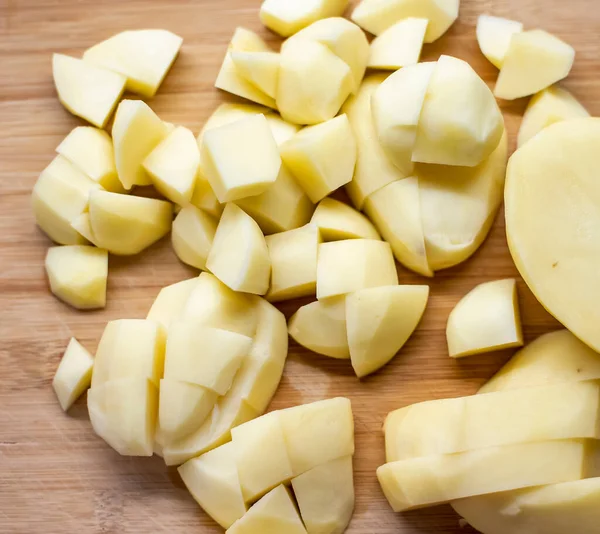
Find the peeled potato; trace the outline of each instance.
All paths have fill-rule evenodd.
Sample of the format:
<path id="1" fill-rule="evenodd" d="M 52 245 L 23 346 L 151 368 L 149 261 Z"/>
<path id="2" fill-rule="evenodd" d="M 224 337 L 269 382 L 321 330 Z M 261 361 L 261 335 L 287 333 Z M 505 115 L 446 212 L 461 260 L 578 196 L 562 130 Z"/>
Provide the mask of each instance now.
<path id="1" fill-rule="evenodd" d="M 238 73 L 255 86 L 271 98 L 275 98 L 277 89 L 279 71 L 280 57 L 278 53 L 257 51 L 257 52 L 249 51 L 251 52 L 231 50 L 230 55 L 232 60 Z"/>
<path id="2" fill-rule="evenodd" d="M 67 411 L 75 401 L 90 386 L 94 359 L 89 353 L 75 338 L 71 338 L 54 376 L 52 386 L 63 410 Z"/>
<path id="3" fill-rule="evenodd" d="M 172 321 L 180 316 L 194 288 L 198 285 L 200 278 L 196 277 L 163 287 L 160 291 L 148 312 L 147 319 L 160 323 L 166 329 L 168 329 Z"/>
<path id="4" fill-rule="evenodd" d="M 332 198 L 324 198 L 317 207 L 310 222 L 318 227 L 324 241 L 329 241 L 351 239 L 355 238 L 376 239 L 380 239 L 379 233 L 370 221 L 364 215 L 345 204 Z"/>
<path id="5" fill-rule="evenodd" d="M 394 70 L 418 63 L 428 24 L 428 19 L 410 17 L 399 21 L 385 30 L 371 43 L 368 67 L 377 69 Z"/>
<path id="6" fill-rule="evenodd" d="M 171 238 L 174 251 L 180 260 L 187 264 L 202 270 L 206 268 L 206 262 L 209 255 L 217 228 L 217 221 L 212 217 L 206 213 L 192 205 L 183 208 L 177 215 L 173 222 Z"/>
<path id="7" fill-rule="evenodd" d="M 304 2 L 301 0 L 264 0 L 260 9 L 260 20 L 267 27 L 282 36 L 287 37 L 296 33 L 312 23 L 324 18 L 341 16 L 348 4 L 348 0 L 317 0 L 313 2 Z"/>
<path id="8" fill-rule="evenodd" d="M 477 22 L 476 34 L 478 43 L 482 53 L 493 65 L 500 69 L 501 68 L 510 45 L 510 42 L 514 34 L 522 32 L 523 28 L 523 24 L 519 22 L 503 18 L 486 15 L 480 15 Z"/>

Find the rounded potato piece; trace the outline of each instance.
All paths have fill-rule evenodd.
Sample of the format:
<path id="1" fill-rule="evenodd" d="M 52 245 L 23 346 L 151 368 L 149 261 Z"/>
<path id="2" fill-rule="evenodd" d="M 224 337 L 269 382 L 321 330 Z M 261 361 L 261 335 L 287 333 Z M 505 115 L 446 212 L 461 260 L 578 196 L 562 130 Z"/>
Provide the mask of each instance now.
<path id="1" fill-rule="evenodd" d="M 288 37 L 298 32 L 304 28 L 317 21 L 329 17 L 337 17 L 342 15 L 348 4 L 348 0 L 316 0 L 308 2 L 301 0 L 264 0 L 260 9 L 260 20 L 266 27 L 284 37 Z"/>
<path id="2" fill-rule="evenodd" d="M 160 323 L 167 331 L 172 321 L 180 316 L 194 288 L 198 285 L 200 278 L 196 277 L 161 288 L 147 315 L 147 319 Z"/>
<path id="3" fill-rule="evenodd" d="M 525 144 L 512 156 L 508 167 L 505 194 L 506 228 L 509 248 L 518 270 L 534 294 L 546 309 L 578 337 L 595 350 L 600 350 L 600 331 L 597 326 L 600 319 L 600 311 L 597 306 L 595 296 L 600 289 L 600 281 L 597 276 L 597 267 L 600 263 L 600 253 L 595 245 L 600 238 L 600 212 L 596 200 L 600 193 L 597 170 L 600 165 L 600 119 L 586 118 L 557 123 L 544 130 Z"/>
<path id="4" fill-rule="evenodd" d="M 275 99 L 278 80 L 280 58 L 279 54 L 274 52 L 250 51 L 240 51 L 232 50 L 230 53 L 232 60 L 239 74 L 270 97 Z"/>
<path id="5" fill-rule="evenodd" d="M 478 43 L 481 51 L 486 58 L 495 66 L 499 69 L 501 68 L 510 45 L 510 42 L 514 34 L 522 32 L 523 28 L 523 24 L 519 22 L 503 18 L 486 15 L 480 15 L 477 22 L 476 34 Z"/>
<path id="6" fill-rule="evenodd" d="M 317 207 L 310 222 L 318 227 L 324 241 L 332 241 L 358 238 L 381 240 L 380 236 L 373 224 L 363 214 L 344 203 L 331 198 L 324 198 Z"/>
<path id="7" fill-rule="evenodd" d="M 187 264 L 202 270 L 206 268 L 206 262 L 211 249 L 217 228 L 217 222 L 213 217 L 192 205 L 188 205 L 181 210 L 173 221 L 171 238 L 173 248 L 176 254 L 181 261 Z"/>
<path id="8" fill-rule="evenodd" d="M 420 56 L 428 23 L 427 19 L 410 17 L 399 21 L 388 28 L 372 41 L 371 46 L 368 67 L 377 69 L 394 70 L 419 63 Z"/>

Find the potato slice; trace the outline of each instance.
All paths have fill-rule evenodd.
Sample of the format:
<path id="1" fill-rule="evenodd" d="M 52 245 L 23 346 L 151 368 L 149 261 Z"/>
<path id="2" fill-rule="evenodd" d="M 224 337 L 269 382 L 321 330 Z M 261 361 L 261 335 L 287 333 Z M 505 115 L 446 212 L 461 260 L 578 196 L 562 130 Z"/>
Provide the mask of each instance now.
<path id="1" fill-rule="evenodd" d="M 323 44 L 315 41 L 293 39 L 285 46 L 281 53 L 279 80 L 276 101 L 278 109 L 285 120 L 301 124 L 316 124 L 333 119 L 352 90 L 354 81 L 350 67 Z"/>
<path id="2" fill-rule="evenodd" d="M 188 129 L 180 126 L 176 128 L 163 139 L 159 144 L 145 159 L 142 165 L 151 178 L 153 184 L 158 191 L 169 200 L 181 206 L 186 206 L 191 200 L 199 165 L 199 152 L 196 140 L 192 132 Z"/>
<path id="3" fill-rule="evenodd" d="M 195 500 L 219 525 L 226 529 L 243 516 L 248 511 L 242 495 L 235 459 L 233 443 L 227 443 L 197 458 L 193 458 L 177 469 L 183 481 Z"/>
<path id="4" fill-rule="evenodd" d="M 351 519 L 354 509 L 354 489 L 352 456 L 346 456 L 318 466 L 293 479 L 292 486 L 299 509 L 308 534 L 340 534 L 345 531 Z"/>
<path id="5" fill-rule="evenodd" d="M 188 205 L 179 212 L 173 222 L 171 238 L 174 251 L 180 260 L 187 264 L 202 270 L 206 268 L 206 262 L 211 249 L 217 228 L 217 222 L 213 217 L 192 205 Z"/>
<path id="6" fill-rule="evenodd" d="M 454 358 L 469 356 L 506 348 L 511 348 L 523 345 L 523 340 L 515 279 L 506 279 L 481 284 L 477 286 L 461 299 L 453 309 L 449 316 L 446 329 L 447 342 L 450 356 Z"/>
<path id="7" fill-rule="evenodd" d="M 104 308 L 106 301 L 106 293 L 108 273 L 108 251 L 89 246 L 74 245 L 70 246 L 51 247 L 46 254 L 45 267 L 52 293 L 58 298 L 75 308 L 84 310 Z"/>
<path id="8" fill-rule="evenodd" d="M 372 95 L 387 77 L 383 75 L 372 75 L 365 78 L 357 94 L 350 97 L 341 109 L 347 116 L 355 136 L 357 144 L 357 160 L 352 181 L 346 185 L 346 190 L 352 202 L 357 209 L 362 209 L 366 198 L 372 193 L 391 182 L 407 176 L 392 164 L 380 144 L 373 121 L 371 105 Z"/>
<path id="9" fill-rule="evenodd" d="M 112 140 L 106 131 L 92 127 L 79 126 L 75 128 L 67 135 L 56 149 L 57 153 L 67 159 L 76 167 L 106 190 L 119 193 L 125 192 L 118 178 L 115 161 Z"/>
<path id="10" fill-rule="evenodd" d="M 368 67 L 378 69 L 395 70 L 418 63 L 420 56 L 428 24 L 428 19 L 410 17 L 399 21 L 385 30 L 371 43 Z"/>
<path id="11" fill-rule="evenodd" d="M 93 46 L 85 51 L 83 56 L 84 60 L 118 73 L 126 77 L 127 81 L 127 90 L 148 97 L 154 96 L 176 58 L 182 45 L 183 39 L 170 31 L 159 29 L 146 29 L 125 31 L 115 35 Z"/>
<path id="12" fill-rule="evenodd" d="M 600 119 L 586 118 L 562 122 L 545 129 L 521 147 L 511 158 L 507 176 L 505 195 L 507 239 L 514 261 L 525 281 L 544 307 L 579 338 L 595 350 L 600 350 L 600 331 L 597 327 L 600 316 L 594 296 L 600 282 L 596 274 L 596 266 L 600 261 L 595 243 L 600 230 L 600 213 L 595 200 L 598 190 L 596 169 L 600 161 L 600 154 L 597 148 L 600 141 Z M 570 176 L 566 184 L 565 176 Z"/>
<path id="13" fill-rule="evenodd" d="M 369 196 L 366 201 L 364 207 L 365 212 L 374 223 L 384 238 L 391 246 L 394 256 L 399 263 L 423 276 L 433 276 L 433 272 L 429 266 L 427 258 L 421 212 L 418 178 L 410 177 L 390 183 Z"/>
<path id="14" fill-rule="evenodd" d="M 346 19 L 341 17 L 331 17 L 314 22 L 291 37 L 282 44 L 282 51 L 291 41 L 302 40 L 316 41 L 326 46 L 350 67 L 354 81 L 352 93 L 357 93 L 365 73 L 369 56 L 369 44 L 365 34 L 359 27 Z"/>
<path id="15" fill-rule="evenodd" d="M 195 277 L 162 288 L 158 294 L 149 311 L 146 319 L 160 323 L 167 331 L 173 320 L 180 316 L 193 290 L 199 283 L 199 277 Z"/>
<path id="16" fill-rule="evenodd" d="M 374 226 L 363 214 L 344 203 L 331 198 L 324 198 L 317 207 L 310 222 L 318 227 L 324 241 L 332 241 L 359 238 L 381 240 L 379 234 Z"/>
<path id="17" fill-rule="evenodd" d="M 82 395 L 84 391 L 90 387 L 94 360 L 90 354 L 75 338 L 71 338 L 65 352 L 62 357 L 53 379 L 52 386 L 62 409 L 66 412 L 77 399 Z"/>
<path id="18" fill-rule="evenodd" d="M 289 169 L 312 202 L 318 202 L 335 190 L 351 181 L 353 176 L 357 151 L 355 138 L 346 115 L 344 114 L 325 122 L 303 129 L 283 144 L 280 148 L 281 157 L 285 166 Z"/>
<path id="19" fill-rule="evenodd" d="M 575 51 L 571 46 L 558 38 L 542 30 L 537 29 L 515 34 L 511 38 L 509 47 L 503 62 L 494 91 L 495 97 L 510 100 L 534 94 L 565 78 L 570 73 L 575 57 Z"/>
<path id="20" fill-rule="evenodd" d="M 233 524 L 225 533 L 230 534 L 258 534 L 265 533 L 307 534 L 290 492 L 285 486 L 281 485 L 274 489 L 257 502 L 244 516 Z"/>
<path id="21" fill-rule="evenodd" d="M 429 297 L 429 287 L 413 285 L 400 286 L 396 285 L 363 289 L 346 296 L 346 320 L 349 348 L 352 365 L 357 376 L 361 378 L 374 372 L 389 362 L 403 346 L 415 330 L 424 312 Z"/>
<path id="22" fill-rule="evenodd" d="M 523 31 L 523 24 L 519 22 L 503 18 L 486 15 L 480 15 L 477 21 L 476 36 L 481 51 L 486 58 L 495 66 L 499 69 L 501 69 L 512 39 L 513 35 Z"/>
<path id="23" fill-rule="evenodd" d="M 291 317 L 288 328 L 289 334 L 297 343 L 316 353 L 338 359 L 349 359 L 350 355 L 348 343 L 346 323 L 346 310 L 345 295 L 316 301 L 303 306 Z"/>
<path id="24" fill-rule="evenodd" d="M 238 73 L 247 80 L 271 98 L 275 98 L 277 89 L 279 72 L 280 56 L 278 53 L 270 52 L 250 52 L 231 50 L 230 55 L 232 60 Z"/>
<path id="25" fill-rule="evenodd" d="M 267 245 L 272 268 L 270 288 L 266 295 L 267 300 L 274 302 L 312 295 L 316 294 L 317 266 L 317 257 L 318 247 L 322 240 L 318 227 L 311 223 L 300 228 L 268 236 L 265 239 Z"/>
<path id="26" fill-rule="evenodd" d="M 114 150 L 118 175 L 123 186 L 128 190 L 135 185 L 152 185 L 152 180 L 143 167 L 144 159 L 168 136 L 168 128 L 158 117 L 147 104 L 138 100 L 123 100 L 119 105 L 116 112 L 112 130 Z"/>
<path id="27" fill-rule="evenodd" d="M 73 114 L 86 120 L 99 128 L 103 128 L 112 114 L 125 88 L 126 78 L 118 73 L 96 66 L 85 61 L 61 54 L 54 54 L 52 60 L 53 77 L 59 100 L 67 110 Z"/>
<path id="28" fill-rule="evenodd" d="M 424 43 L 430 43 L 436 40 L 445 33 L 458 17 L 459 7 L 459 0 L 391 0 L 384 2 L 377 0 L 363 0 L 356 6 L 350 18 L 360 26 L 371 33 L 379 35 L 398 21 L 412 17 L 425 19 L 429 20 Z"/>
<path id="29" fill-rule="evenodd" d="M 428 262 L 431 269 L 435 271 L 451 267 L 468 259 L 479 247 L 487 236 L 502 201 L 508 147 L 506 134 L 492 155 L 478 166 L 473 168 L 430 165 L 416 165 L 415 174 L 419 180 L 420 207 Z"/>
<path id="30" fill-rule="evenodd" d="M 354 239 L 327 243 L 319 244 L 317 267 L 317 298 L 319 299 L 346 294 L 371 287 L 398 285 L 398 278 L 394 260 L 390 245 L 384 241 L 364 239 Z"/>
<path id="31" fill-rule="evenodd" d="M 95 246 L 95 238 L 92 231 L 90 219 L 89 212 L 83 212 L 78 216 L 73 219 L 70 224 L 71 228 L 78 232 L 83 238 Z"/>
<path id="32" fill-rule="evenodd" d="M 260 9 L 260 20 L 266 27 L 284 37 L 288 37 L 298 32 L 304 28 L 317 21 L 329 17 L 337 17 L 342 15 L 348 4 L 348 0 L 317 0 L 313 2 L 304 2 L 301 0 L 264 0 Z"/>
<path id="33" fill-rule="evenodd" d="M 206 262 L 206 268 L 230 288 L 236 291 L 258 294 L 264 294 L 268 291 L 271 272 L 271 262 L 265 238 L 257 223 L 239 207 L 234 204 L 227 204 L 216 231 L 211 249 Z"/>
<path id="34" fill-rule="evenodd" d="M 412 161 L 431 164 L 454 165 L 473 167 L 480 164 L 498 147 L 504 131 L 503 117 L 490 89 L 467 62 L 450 56 L 442 55 L 438 61 L 429 81 L 425 98 L 418 121 L 415 143 L 412 154 Z"/>
<path id="35" fill-rule="evenodd" d="M 584 118 L 590 116 L 586 109 L 581 105 L 573 95 L 566 90 L 557 86 L 553 86 L 538 93 L 529 102 L 522 120 L 518 136 L 518 147 L 522 145 L 542 130 L 557 122 L 578 118 Z"/>
<path id="36" fill-rule="evenodd" d="M 160 239 L 170 231 L 172 223 L 172 205 L 167 202 L 153 199 L 100 191 L 95 191 L 90 194 L 89 203 L 90 222 L 95 244 L 99 247 L 107 250 L 111 253 L 119 255 L 133 255 L 137 254 Z"/>
<path id="37" fill-rule="evenodd" d="M 120 454 L 126 456 L 152 456 L 158 406 L 158 390 L 155 384 L 145 378 L 139 377 L 108 381 L 99 386 L 93 386 L 88 392 L 88 409 L 91 423 L 96 434 L 103 439 Z"/>

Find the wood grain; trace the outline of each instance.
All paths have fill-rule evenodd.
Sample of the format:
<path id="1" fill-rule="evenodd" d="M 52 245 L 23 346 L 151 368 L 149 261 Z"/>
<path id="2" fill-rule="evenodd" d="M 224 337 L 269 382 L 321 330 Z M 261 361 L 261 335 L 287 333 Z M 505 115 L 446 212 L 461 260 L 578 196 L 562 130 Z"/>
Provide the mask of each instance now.
<path id="1" fill-rule="evenodd" d="M 167 470 L 159 459 L 121 458 L 92 433 L 83 397 L 67 416 L 62 413 L 49 384 L 68 339 L 73 335 L 93 351 L 107 319 L 144 317 L 160 287 L 196 274 L 176 261 L 167 238 L 134 259 L 111 258 L 107 309 L 87 314 L 71 310 L 49 294 L 42 262 L 50 241 L 33 224 L 29 198 L 35 179 L 52 157 L 59 142 L 79 121 L 65 111 L 56 98 L 51 75 L 51 52 L 81 54 L 86 47 L 121 30 L 161 26 L 184 36 L 183 52 L 151 105 L 165 120 L 185 125 L 196 132 L 219 102 L 227 98 L 212 87 L 231 32 L 240 24 L 260 32 L 275 44 L 279 40 L 261 27 L 258 18 L 259 0 L 0 0 L 0 322 L 0 532 L 15 534 L 72 532 L 89 533 L 191 532 L 214 533 L 222 532 L 191 499 L 174 470 Z M 431 283 L 431 298 L 423 322 L 400 355 L 382 371 L 359 383 L 347 363 L 315 356 L 292 343 L 288 366 L 271 408 L 280 408 L 338 395 L 352 398 L 356 425 L 355 481 L 357 493 L 356 510 L 348 533 L 452 534 L 470 531 L 459 527 L 458 518 L 448 506 L 401 515 L 392 513 L 377 484 L 375 470 L 384 460 L 381 424 L 388 411 L 421 400 L 470 394 L 510 356 L 507 352 L 458 361 L 448 359 L 444 331 L 448 313 L 463 294 L 482 281 L 518 276 L 506 247 L 503 219 L 501 214 L 484 246 L 464 265 L 439 273 Z M 479 53 L 474 33 L 477 15 L 487 13 L 521 19 L 528 28 L 540 27 L 557 34 L 575 47 L 577 55 L 574 71 L 565 85 L 596 115 L 600 113 L 600 8 L 589 0 L 462 0 L 460 19 L 440 41 L 426 46 L 425 59 L 436 59 L 442 52 L 467 59 L 490 84 L 498 73 Z M 527 340 L 559 327 L 520 281 L 520 301 Z M 513 145 L 525 101 L 518 101 L 503 107 Z M 401 282 L 424 282 L 418 277 L 401 268 Z M 298 301 L 282 306 L 288 316 L 298 308 Z"/>

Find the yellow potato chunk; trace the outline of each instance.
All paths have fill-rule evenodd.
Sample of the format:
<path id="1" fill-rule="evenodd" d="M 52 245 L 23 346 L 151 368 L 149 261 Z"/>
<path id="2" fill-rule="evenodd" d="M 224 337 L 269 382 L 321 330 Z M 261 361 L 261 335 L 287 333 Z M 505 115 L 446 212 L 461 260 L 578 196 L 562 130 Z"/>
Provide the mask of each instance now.
<path id="1" fill-rule="evenodd" d="M 368 67 L 387 70 L 395 70 L 418 63 L 420 57 L 428 23 L 427 19 L 410 17 L 399 21 L 385 30 L 371 43 Z"/>
<path id="2" fill-rule="evenodd" d="M 570 73 L 575 57 L 575 51 L 571 46 L 558 38 L 542 30 L 537 29 L 514 34 L 512 38 L 501 68 L 494 91 L 495 97 L 510 100 L 534 94 L 565 78 Z"/>
<path id="3" fill-rule="evenodd" d="M 135 185 L 152 185 L 151 179 L 143 167 L 144 159 L 168 136 L 168 128 L 152 110 L 149 106 L 142 101 L 136 100 L 123 100 L 119 105 L 116 112 L 112 132 L 115 158 L 119 178 L 125 189 L 129 190 Z"/>
<path id="4" fill-rule="evenodd" d="M 174 251 L 181 261 L 198 269 L 205 269 L 207 259 L 209 255 L 217 228 L 217 221 L 210 215 L 192 205 L 188 205 L 179 212 L 173 222 L 171 238 Z"/>
<path id="5" fill-rule="evenodd" d="M 342 15 L 348 4 L 348 0 L 319 0 L 308 2 L 301 0 L 264 0 L 260 9 L 260 20 L 266 27 L 284 37 L 288 37 L 298 32 L 316 21 L 330 17 L 337 17 Z"/>
<path id="6" fill-rule="evenodd" d="M 410 177 L 390 183 L 369 196 L 365 202 L 364 209 L 383 237 L 390 245 L 397 261 L 406 267 L 424 276 L 434 276 L 428 262 L 422 221 L 418 178 Z"/>
<path id="7" fill-rule="evenodd" d="M 275 98 L 277 89 L 279 71 L 280 57 L 278 53 L 270 52 L 249 52 L 232 50 L 230 54 L 235 67 L 239 74 L 271 98 Z"/>
<path id="8" fill-rule="evenodd" d="M 53 379 L 52 386 L 62 409 L 66 412 L 77 399 L 82 395 L 84 391 L 90 387 L 94 360 L 90 354 L 75 338 L 71 338 L 65 352 L 62 357 Z"/>
<path id="9" fill-rule="evenodd" d="M 364 239 L 354 239 L 327 243 L 319 244 L 317 267 L 317 298 L 319 299 L 346 294 L 371 287 L 398 285 L 398 278 L 394 258 L 389 244 L 383 241 Z"/>
<path id="10" fill-rule="evenodd" d="M 216 231 L 212 245 L 206 263 L 206 268 L 224 283 L 233 290 L 261 295 L 268 292 L 271 270 L 271 262 L 265 238 L 257 223 L 238 206 L 231 203 L 226 206 Z"/>
<path id="11" fill-rule="evenodd" d="M 170 231 L 172 223 L 172 205 L 167 202 L 154 199 L 114 193 L 103 191 L 95 191 L 90 194 L 89 205 L 90 223 L 95 245 L 117 255 L 133 255 L 137 254 L 157 241 Z"/>
<path id="12" fill-rule="evenodd" d="M 499 69 L 501 69 L 513 35 L 523 31 L 523 24 L 519 22 L 503 18 L 486 15 L 480 15 L 477 21 L 476 36 L 481 51 L 486 58 L 495 66 Z"/>
<path id="13" fill-rule="evenodd" d="M 291 41 L 282 49 L 276 104 L 283 118 L 288 121 L 300 124 L 316 124 L 333 119 L 352 90 L 354 81 L 350 67 L 323 44 L 315 41 L 300 39 Z"/>
<path id="14" fill-rule="evenodd" d="M 147 319 L 160 323 L 167 331 L 172 321 L 180 316 L 193 290 L 199 283 L 199 276 L 161 288 L 147 315 Z"/>
<path id="15" fill-rule="evenodd" d="M 46 254 L 45 267 L 52 293 L 58 298 L 77 309 L 96 309 L 103 308 L 106 303 L 106 293 L 108 273 L 108 251 L 89 246 L 74 245 L 70 246 L 51 247 Z"/>
<path id="16" fill-rule="evenodd" d="M 293 479 L 292 486 L 299 509 L 308 534 L 340 534 L 345 531 L 353 514 L 355 497 L 353 475 L 352 456 L 346 456 L 318 466 Z"/>
<path id="17" fill-rule="evenodd" d="M 566 90 L 557 86 L 553 86 L 538 93 L 529 102 L 522 120 L 518 136 L 518 147 L 522 145 L 542 130 L 555 123 L 576 118 L 584 118 L 590 116 L 586 109 L 582 106 L 574 96 Z"/>
<path id="18" fill-rule="evenodd" d="M 600 350 L 600 331 L 597 327 L 600 316 L 595 297 L 600 282 L 595 272 L 600 259 L 595 243 L 600 237 L 600 211 L 595 200 L 599 187 L 596 170 L 600 162 L 598 148 L 600 141 L 600 119 L 586 118 L 558 123 L 544 130 L 522 146 L 511 158 L 507 176 L 505 195 L 507 237 L 512 256 L 519 271 L 534 294 L 547 310 L 578 337 L 595 350 Z"/>
<path id="19" fill-rule="evenodd" d="M 67 135 L 56 149 L 57 153 L 67 159 L 76 167 L 106 190 L 119 193 L 123 192 L 123 188 L 118 178 L 115 161 L 112 140 L 106 131 L 92 127 L 79 126 L 75 128 Z"/>
<path id="20" fill-rule="evenodd" d="M 122 94 L 125 88 L 126 78 L 119 74 L 92 64 L 85 61 L 61 54 L 54 54 L 52 60 L 53 77 L 59 100 L 68 111 L 100 128 L 105 126 Z"/>
<path id="21" fill-rule="evenodd" d="M 183 42 L 182 38 L 169 31 L 160 29 L 146 29 L 125 31 L 115 35 L 93 46 L 85 51 L 83 56 L 84 60 L 118 73 L 126 77 L 127 81 L 127 90 L 148 97 L 154 96 L 176 58 Z"/>
<path id="22" fill-rule="evenodd" d="M 373 225 L 363 214 L 344 203 L 331 198 L 324 198 L 317 207 L 311 219 L 311 223 L 318 227 L 324 241 L 330 241 L 352 239 L 356 238 L 373 239 L 377 240 L 381 239 L 376 229 Z"/>
<path id="23" fill-rule="evenodd" d="M 425 38 L 425 43 L 430 43 L 436 40 L 445 33 L 458 17 L 459 7 L 459 0 L 390 0 L 386 1 L 376 0 L 363 0 L 356 6 L 350 18 L 360 26 L 371 33 L 379 35 L 398 21 L 412 17 L 425 19 L 429 21 Z"/>
<path id="24" fill-rule="evenodd" d="M 243 498 L 238 476 L 235 460 L 233 443 L 227 443 L 197 458 L 193 458 L 178 468 L 180 476 L 193 497 L 204 510 L 208 514 L 221 526 L 226 529 L 243 516 L 248 510 Z"/>
<path id="25" fill-rule="evenodd" d="M 318 247 L 322 240 L 318 227 L 311 223 L 300 228 L 268 236 L 265 239 L 267 245 L 272 268 L 270 288 L 266 295 L 267 300 L 275 302 L 316 294 L 317 268 L 317 257 Z"/>
<path id="26" fill-rule="evenodd" d="M 175 128 L 143 161 L 143 167 L 150 177 L 155 188 L 167 199 L 181 206 L 187 205 L 191 200 L 199 165 L 199 152 L 196 140 L 192 132 L 188 129 L 180 126 Z"/>
<path id="27" fill-rule="evenodd" d="M 32 194 L 32 206 L 37 225 L 55 242 L 65 245 L 87 244 L 87 239 L 71 226 L 72 221 L 79 217 L 88 206 L 90 191 L 101 189 L 99 185 L 80 171 L 65 158 L 59 154 L 44 170 L 36 182 Z"/>
<path id="28" fill-rule="evenodd" d="M 403 346 L 415 330 L 424 312 L 428 300 L 429 286 L 407 285 L 400 286 L 396 285 L 363 289 L 346 296 L 346 318 L 349 350 L 353 368 L 359 378 L 374 372 L 389 362 Z"/>
<path id="29" fill-rule="evenodd" d="M 348 343 L 346 321 L 346 300 L 344 296 L 324 299 L 307 304 L 299 308 L 297 312 L 291 317 L 288 328 L 289 334 L 297 343 L 319 354 L 340 359 L 349 359 L 350 355 Z"/>

